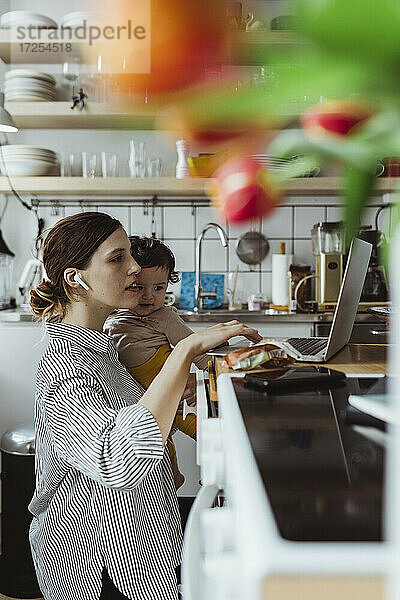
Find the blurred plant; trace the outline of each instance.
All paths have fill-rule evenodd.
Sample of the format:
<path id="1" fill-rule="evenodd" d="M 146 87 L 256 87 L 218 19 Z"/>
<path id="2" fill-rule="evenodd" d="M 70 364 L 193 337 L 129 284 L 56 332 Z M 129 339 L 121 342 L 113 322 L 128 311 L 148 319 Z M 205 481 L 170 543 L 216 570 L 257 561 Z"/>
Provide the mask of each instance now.
<path id="1" fill-rule="evenodd" d="M 276 208 L 281 195 L 280 189 L 275 186 L 266 169 L 261 168 L 257 161 L 250 158 L 235 157 L 225 162 L 215 173 L 213 180 L 208 191 L 217 210 L 222 213 L 227 222 L 236 223 L 251 220 L 257 217 L 269 215 Z"/>
<path id="2" fill-rule="evenodd" d="M 188 134 L 223 130 L 225 134 L 231 132 L 239 134 L 231 152 L 241 153 L 243 139 L 253 138 L 255 146 L 260 144 L 260 137 L 253 134 L 262 130 L 281 130 L 269 144 L 268 152 L 279 157 L 305 155 L 322 166 L 332 161 L 341 163 L 344 169 L 343 190 L 346 210 L 345 219 L 349 240 L 357 231 L 362 210 L 375 185 L 376 163 L 386 157 L 400 156 L 400 36 L 400 4 L 389 0 L 318 0 L 297 0 L 297 31 L 303 43 L 294 49 L 289 47 L 272 51 L 268 45 L 254 45 L 257 62 L 270 65 L 275 75 L 276 85 L 264 90 L 263 85 L 243 86 L 235 93 L 221 85 L 216 89 L 207 88 L 203 85 L 181 97 L 178 106 L 179 124 Z M 293 106 L 303 115 L 301 121 L 302 129 L 294 129 Z M 288 170 L 280 178 L 281 185 L 294 174 Z M 315 98 L 323 100 L 312 108 Z M 323 99 L 337 100 L 334 104 Z"/>
<path id="3" fill-rule="evenodd" d="M 322 166 L 333 161 L 343 166 L 343 193 L 346 210 L 345 219 L 349 239 L 357 232 L 363 207 L 374 188 L 377 162 L 384 158 L 400 156 L 400 2 L 386 0 L 296 0 L 296 24 L 300 43 L 283 45 L 249 44 L 246 48 L 246 62 L 268 65 L 273 76 L 273 85 L 268 77 L 259 81 L 256 85 L 244 84 L 233 89 L 232 82 L 223 78 L 211 84 L 204 81 L 203 73 L 211 67 L 225 62 L 230 32 L 223 22 L 225 0 L 155 0 L 152 6 L 151 73 L 143 76 L 128 74 L 121 78 L 121 88 L 149 89 L 162 107 L 164 119 L 166 105 L 171 105 L 168 126 L 197 142 L 206 142 L 221 148 L 220 163 L 228 157 L 258 153 L 269 142 L 268 153 L 278 157 L 306 156 L 310 164 Z M 275 177 L 271 174 L 263 178 L 268 184 L 258 182 L 265 191 L 264 195 L 257 193 L 245 210 L 229 210 L 235 196 L 225 194 L 226 187 L 219 185 L 219 205 L 223 202 L 225 214 L 245 219 L 251 214 L 265 215 L 279 194 L 270 192 L 278 185 L 284 187 L 287 179 L 299 174 L 297 164 L 294 172 L 289 169 Z M 131 10 L 126 0 L 115 0 L 125 15 Z M 275 32 L 264 31 L 266 42 Z M 299 127 L 295 114 L 302 114 Z"/>

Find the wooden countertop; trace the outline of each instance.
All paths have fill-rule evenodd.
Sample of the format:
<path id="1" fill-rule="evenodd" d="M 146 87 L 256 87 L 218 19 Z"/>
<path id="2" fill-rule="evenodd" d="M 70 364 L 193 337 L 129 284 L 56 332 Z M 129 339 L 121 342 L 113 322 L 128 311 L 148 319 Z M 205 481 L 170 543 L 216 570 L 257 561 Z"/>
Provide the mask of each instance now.
<path id="1" fill-rule="evenodd" d="M 324 365 L 343 372 L 347 374 L 387 374 L 387 358 L 389 345 L 385 344 L 348 344 L 337 354 L 326 363 L 292 363 L 296 366 L 315 365 Z M 210 397 L 211 401 L 218 402 L 216 380 L 220 374 L 225 373 L 235 374 L 240 377 L 243 372 L 234 371 L 228 368 L 223 357 L 215 357 L 214 360 L 210 360 L 209 364 L 210 382 Z M 262 372 L 270 371 L 271 369 L 258 368 L 248 372 Z"/>
<path id="2" fill-rule="evenodd" d="M 387 370 L 387 362 L 388 344 L 348 344 L 337 354 L 326 363 L 326 367 L 330 367 L 348 374 L 356 374 L 354 373 L 367 374 L 371 373 L 378 374 L 386 374 Z M 316 363 L 295 363 L 299 366 L 303 366 L 306 364 L 318 364 Z"/>
<path id="3" fill-rule="evenodd" d="M 348 344 L 337 354 L 326 363 L 304 363 L 306 362 L 292 363 L 296 366 L 315 365 L 324 365 L 343 372 L 347 374 L 386 374 L 387 370 L 387 357 L 389 345 L 385 344 Z M 239 372 L 228 368 L 222 357 L 216 357 L 214 369 L 210 364 L 210 371 L 212 374 L 215 368 L 216 377 L 222 373 L 230 373 L 239 375 Z M 267 371 L 272 369 L 258 368 L 248 372 L 254 372 Z"/>

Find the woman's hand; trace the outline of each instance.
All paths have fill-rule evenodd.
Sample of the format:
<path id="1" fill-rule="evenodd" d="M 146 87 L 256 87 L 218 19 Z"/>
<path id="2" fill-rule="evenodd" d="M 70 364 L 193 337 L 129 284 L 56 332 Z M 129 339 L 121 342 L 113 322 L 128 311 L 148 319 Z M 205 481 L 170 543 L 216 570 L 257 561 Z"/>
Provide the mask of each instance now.
<path id="1" fill-rule="evenodd" d="M 254 342 L 259 342 L 262 338 L 256 329 L 251 328 L 236 320 L 233 320 L 225 323 L 221 323 L 191 335 L 179 342 L 177 346 L 181 345 L 185 345 L 189 353 L 193 358 L 204 353 L 210 349 L 225 343 L 231 338 L 237 336 L 243 336 Z"/>
<path id="2" fill-rule="evenodd" d="M 255 342 L 261 341 L 261 337 L 257 331 L 237 321 L 230 322 L 217 325 L 192 334 L 178 342 L 169 356 L 163 367 L 143 395 L 139 402 L 148 409 L 157 421 L 164 443 L 168 436 L 181 398 L 186 386 L 191 365 L 194 358 L 214 347 L 226 342 L 232 337 L 242 335 Z"/>

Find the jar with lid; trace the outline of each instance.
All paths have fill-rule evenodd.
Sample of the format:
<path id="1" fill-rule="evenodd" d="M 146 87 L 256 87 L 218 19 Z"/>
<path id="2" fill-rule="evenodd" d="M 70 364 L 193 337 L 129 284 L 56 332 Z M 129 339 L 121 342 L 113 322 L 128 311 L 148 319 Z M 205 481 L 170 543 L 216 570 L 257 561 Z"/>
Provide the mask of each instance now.
<path id="1" fill-rule="evenodd" d="M 258 292 L 248 297 L 248 310 L 251 311 L 256 311 L 263 310 L 266 302 L 264 295 L 262 293 Z"/>

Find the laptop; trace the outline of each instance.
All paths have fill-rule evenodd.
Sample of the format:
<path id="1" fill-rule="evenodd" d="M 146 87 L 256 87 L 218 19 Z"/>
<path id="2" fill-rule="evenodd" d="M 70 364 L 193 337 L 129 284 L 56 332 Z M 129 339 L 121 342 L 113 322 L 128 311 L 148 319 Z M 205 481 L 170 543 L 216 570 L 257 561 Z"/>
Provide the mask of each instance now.
<path id="1" fill-rule="evenodd" d="M 326 362 L 346 345 L 350 339 L 367 271 L 372 250 L 372 244 L 354 237 L 351 245 L 344 275 L 341 285 L 329 337 L 321 337 L 273 339 L 264 339 L 260 344 L 268 341 L 275 342 L 298 362 Z"/>

